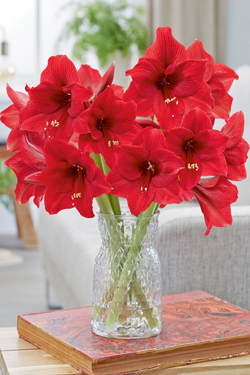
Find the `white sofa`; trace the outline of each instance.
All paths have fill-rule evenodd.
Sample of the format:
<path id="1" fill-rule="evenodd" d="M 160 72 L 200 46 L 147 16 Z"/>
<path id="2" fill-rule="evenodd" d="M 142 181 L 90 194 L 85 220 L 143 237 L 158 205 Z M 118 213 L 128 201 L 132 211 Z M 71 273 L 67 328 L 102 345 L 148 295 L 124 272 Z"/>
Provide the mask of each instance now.
<path id="1" fill-rule="evenodd" d="M 250 204 L 250 177 L 248 179 L 239 183 L 239 199 L 233 206 L 233 226 L 225 228 L 212 228 L 210 236 L 204 236 L 205 228 L 204 219 L 199 207 L 192 203 L 187 206 L 171 206 L 163 211 L 160 216 L 159 228 L 156 245 L 162 263 L 163 285 L 163 294 L 169 294 L 200 289 L 248 309 L 250 309 Z M 82 218 L 75 209 L 63 211 L 56 215 L 50 217 L 42 207 L 40 211 L 39 238 L 46 278 L 53 288 L 62 307 L 67 308 L 87 305 L 91 305 L 92 291 L 92 276 L 94 259 L 100 247 L 101 241 L 98 229 L 97 218 L 89 219 Z M 250 143 L 250 108 L 248 103 L 250 98 L 250 66 L 245 66 L 238 69 L 240 80 L 234 83 L 230 92 L 234 98 L 232 113 L 243 109 L 246 125 L 244 138 Z M 248 176 L 250 176 L 250 158 L 247 163 Z M 224 125 L 222 121 L 218 126 Z"/>

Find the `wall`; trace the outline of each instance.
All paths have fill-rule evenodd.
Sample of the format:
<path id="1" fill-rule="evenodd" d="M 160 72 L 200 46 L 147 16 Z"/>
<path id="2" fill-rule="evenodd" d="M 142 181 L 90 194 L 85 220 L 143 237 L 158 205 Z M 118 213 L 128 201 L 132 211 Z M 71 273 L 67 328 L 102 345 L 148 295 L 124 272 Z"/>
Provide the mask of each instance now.
<path id="1" fill-rule="evenodd" d="M 250 24 L 249 20 L 250 12 L 250 0 L 228 0 L 228 30 L 227 47 L 227 51 L 226 64 L 235 69 L 240 66 L 246 64 L 250 64 Z"/>

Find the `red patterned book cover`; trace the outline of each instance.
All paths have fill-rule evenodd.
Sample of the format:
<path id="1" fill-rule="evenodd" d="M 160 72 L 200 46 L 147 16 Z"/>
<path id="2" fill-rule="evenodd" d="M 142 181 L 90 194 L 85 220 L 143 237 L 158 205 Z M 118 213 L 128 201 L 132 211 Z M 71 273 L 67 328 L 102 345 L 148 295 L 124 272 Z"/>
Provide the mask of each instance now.
<path id="1" fill-rule="evenodd" d="M 87 374 L 137 374 L 164 368 L 189 364 L 198 361 L 212 360 L 234 356 L 250 354 L 250 312 L 201 291 L 172 295 L 163 297 L 163 329 L 161 334 L 150 338 L 137 340 L 133 339 L 110 339 L 98 336 L 92 333 L 90 328 L 91 322 L 91 307 L 78 308 L 23 315 L 18 315 L 18 332 L 21 337 L 44 349 Z"/>

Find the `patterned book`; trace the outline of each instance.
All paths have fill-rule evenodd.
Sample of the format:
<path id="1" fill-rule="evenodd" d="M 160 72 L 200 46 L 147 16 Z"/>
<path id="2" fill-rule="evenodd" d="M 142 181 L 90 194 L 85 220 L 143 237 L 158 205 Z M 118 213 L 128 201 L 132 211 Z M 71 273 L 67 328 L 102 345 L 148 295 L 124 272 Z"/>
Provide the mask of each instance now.
<path id="1" fill-rule="evenodd" d="M 157 370 L 175 366 L 185 365 L 195 362 L 212 360 L 250 354 L 250 312 L 226 302 L 202 291 L 192 292 L 167 296 L 163 296 L 163 329 L 160 335 L 145 339 L 108 339 L 93 334 L 90 329 L 91 321 L 91 307 L 87 307 L 33 314 L 19 315 L 17 327 L 20 337 L 58 357 L 86 374 L 137 374 L 144 373 L 157 374 Z"/>

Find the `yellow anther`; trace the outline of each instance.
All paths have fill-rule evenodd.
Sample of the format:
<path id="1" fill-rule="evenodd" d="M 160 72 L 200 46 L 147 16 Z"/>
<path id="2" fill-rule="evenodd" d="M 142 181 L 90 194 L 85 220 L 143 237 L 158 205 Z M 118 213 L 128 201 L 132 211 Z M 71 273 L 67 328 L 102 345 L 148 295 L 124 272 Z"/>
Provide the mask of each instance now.
<path id="1" fill-rule="evenodd" d="M 119 141 L 112 141 L 112 143 L 109 139 L 108 143 L 108 147 L 111 147 L 112 145 L 113 142 L 113 145 L 119 145 Z"/>
<path id="2" fill-rule="evenodd" d="M 51 126 L 56 127 L 57 127 L 61 124 L 56 120 L 55 121 L 51 121 Z"/>
<path id="3" fill-rule="evenodd" d="M 176 99 L 176 97 L 170 99 L 168 98 L 164 101 L 168 104 Z M 178 102 L 177 101 L 177 103 L 178 103 Z"/>
<path id="4" fill-rule="evenodd" d="M 193 164 L 188 163 L 188 167 L 187 165 L 188 169 L 195 169 L 197 171 L 199 169 L 199 165 L 198 167 L 197 163 L 193 163 Z"/>
<path id="5" fill-rule="evenodd" d="M 71 199 L 73 200 L 77 198 L 81 198 L 81 193 L 73 193 L 75 194 L 71 195 Z"/>

